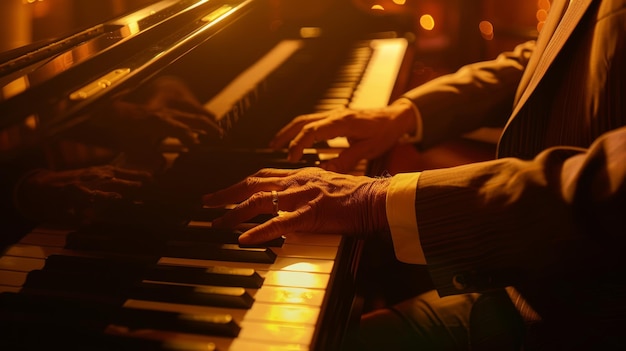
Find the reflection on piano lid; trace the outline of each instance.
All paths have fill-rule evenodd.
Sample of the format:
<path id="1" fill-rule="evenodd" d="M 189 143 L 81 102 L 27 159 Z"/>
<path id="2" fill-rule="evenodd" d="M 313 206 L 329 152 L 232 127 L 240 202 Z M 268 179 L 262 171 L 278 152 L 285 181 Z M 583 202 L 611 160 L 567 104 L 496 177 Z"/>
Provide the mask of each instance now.
<path id="1" fill-rule="evenodd" d="M 134 13 L 94 27 L 8 60 L 0 66 L 0 111 L 3 117 L 0 121 L 0 128 L 17 123 L 28 116 L 37 115 L 48 136 L 60 132 L 80 122 L 87 108 L 98 99 L 112 96 L 116 92 L 133 87 L 159 71 L 203 41 L 207 40 L 221 29 L 244 17 L 253 7 L 260 6 L 259 1 L 231 0 L 217 1 L 195 0 L 164 0 Z M 125 72 L 113 80 L 109 79 L 114 72 Z"/>
<path id="2" fill-rule="evenodd" d="M 3 61 L 0 65 L 0 85 L 2 93 L 0 101 L 5 100 L 45 81 L 73 67 L 103 51 L 159 23 L 164 19 L 184 10 L 188 10 L 191 4 L 197 5 L 197 1 L 164 0 L 116 19 L 90 27 L 62 38 L 36 46 L 18 49 L 2 54 Z"/>

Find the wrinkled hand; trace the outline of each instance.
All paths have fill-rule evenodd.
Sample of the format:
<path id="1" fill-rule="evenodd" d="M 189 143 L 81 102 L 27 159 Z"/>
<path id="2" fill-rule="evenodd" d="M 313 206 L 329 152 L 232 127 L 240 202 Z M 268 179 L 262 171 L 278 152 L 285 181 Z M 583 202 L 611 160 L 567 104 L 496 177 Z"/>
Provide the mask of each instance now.
<path id="1" fill-rule="evenodd" d="M 233 204 L 239 204 L 212 223 L 216 227 L 232 228 L 260 214 L 274 214 L 274 208 L 272 191 L 277 191 L 279 215 L 243 233 L 238 240 L 243 244 L 258 244 L 297 231 L 352 235 L 366 237 L 378 232 L 388 230 L 385 202 L 389 179 L 347 175 L 331 172 L 315 167 L 309 167 L 296 170 L 270 169 L 263 169 L 231 187 L 203 196 L 203 203 L 210 207 L 218 207 Z"/>
<path id="2" fill-rule="evenodd" d="M 76 220 L 87 221 L 92 217 L 97 215 L 95 211 L 120 201 L 135 201 L 141 199 L 147 192 L 152 182 L 152 177 L 148 172 L 119 168 L 109 165 L 86 168 L 60 171 L 40 170 L 25 178 L 17 191 L 18 208 L 28 217 L 39 220 L 55 221 Z"/>
<path id="3" fill-rule="evenodd" d="M 384 108 L 365 110 L 341 109 L 318 113 L 298 116 L 278 132 L 270 144 L 271 148 L 278 149 L 288 144 L 290 161 L 297 161 L 302 157 L 304 149 L 311 147 L 318 141 L 328 140 L 337 137 L 347 137 L 350 143 L 350 147 L 342 151 L 338 157 L 321 165 L 324 169 L 340 172 L 347 172 L 353 169 L 361 159 L 371 160 L 381 155 L 395 145 L 401 137 L 407 134 L 412 134 L 415 130 L 415 116 L 410 102 L 403 100 L 399 100 Z"/>

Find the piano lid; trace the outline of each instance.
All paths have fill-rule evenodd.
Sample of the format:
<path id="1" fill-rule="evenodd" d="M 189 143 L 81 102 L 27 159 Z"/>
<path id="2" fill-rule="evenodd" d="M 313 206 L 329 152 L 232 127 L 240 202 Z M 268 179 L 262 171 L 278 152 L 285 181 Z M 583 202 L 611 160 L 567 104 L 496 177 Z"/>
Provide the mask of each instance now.
<path id="1" fill-rule="evenodd" d="M 181 55 L 208 38 L 237 18 L 256 2 L 251 0 L 163 0 L 129 14 L 75 33 L 65 38 L 24 51 L 18 50 L 0 66 L 0 129 L 17 123 L 36 115 L 37 122 L 50 136 L 81 121 L 75 117 L 98 99 L 147 79 Z"/>

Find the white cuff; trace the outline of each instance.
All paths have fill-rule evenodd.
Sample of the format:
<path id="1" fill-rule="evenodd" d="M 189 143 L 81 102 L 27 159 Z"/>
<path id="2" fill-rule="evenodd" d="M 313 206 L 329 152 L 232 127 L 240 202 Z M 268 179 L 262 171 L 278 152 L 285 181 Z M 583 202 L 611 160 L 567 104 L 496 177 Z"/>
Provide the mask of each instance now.
<path id="1" fill-rule="evenodd" d="M 423 135 L 423 123 L 421 113 L 415 104 L 408 98 L 404 97 L 401 97 L 397 100 L 405 100 L 409 102 L 414 114 L 416 121 L 416 129 L 414 135 L 409 135 L 407 134 L 400 138 L 399 143 L 417 143 L 421 142 Z"/>
<path id="2" fill-rule="evenodd" d="M 417 184 L 420 173 L 401 173 L 393 176 L 388 191 L 386 199 L 386 211 L 395 253 L 398 260 L 405 263 L 416 264 L 426 264 L 426 260 L 420 242 L 415 210 L 415 200 Z"/>

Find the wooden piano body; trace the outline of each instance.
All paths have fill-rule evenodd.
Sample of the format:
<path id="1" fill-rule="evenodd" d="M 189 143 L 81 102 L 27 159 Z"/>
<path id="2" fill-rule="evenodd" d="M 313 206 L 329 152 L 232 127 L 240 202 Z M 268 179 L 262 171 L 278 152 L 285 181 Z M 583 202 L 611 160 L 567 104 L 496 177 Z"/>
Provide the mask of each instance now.
<path id="1" fill-rule="evenodd" d="M 74 130 L 121 99 L 139 101 L 144 87 L 163 77 L 175 77 L 186 84 L 226 130 L 223 140 L 206 140 L 202 146 L 189 150 L 172 140 L 159 144 L 161 156 L 156 163 L 128 154 L 111 154 L 86 147 L 90 159 L 151 169 L 161 181 L 157 202 L 110 209 L 109 220 L 85 226 L 63 227 L 41 224 L 0 255 L 0 348 L 14 350 L 50 348 L 92 350 L 343 350 L 359 315 L 357 281 L 362 242 L 341 236 L 298 233 L 260 247 L 244 248 L 237 246 L 236 232 L 215 231 L 210 224 L 217 211 L 195 207 L 198 196 L 237 181 L 260 167 L 297 167 L 311 165 L 341 148 L 342 140 L 332 140 L 299 165 L 287 164 L 283 154 L 263 150 L 275 132 L 296 115 L 340 106 L 379 107 L 405 87 L 396 78 L 410 58 L 410 45 L 402 30 L 386 17 L 371 18 L 341 2 L 327 16 L 303 22 L 275 19 L 271 0 L 163 0 L 130 14 L 16 56 L 0 65 L 0 79 L 4 93 L 0 102 L 0 126 L 4 130 L 22 130 L 27 123 L 36 135 L 22 148 L 47 148 L 52 169 L 85 164 L 64 154 L 62 147 Z M 20 157 L 21 143 L 4 156 Z M 364 166 L 354 172 L 365 174 L 369 170 Z"/>

